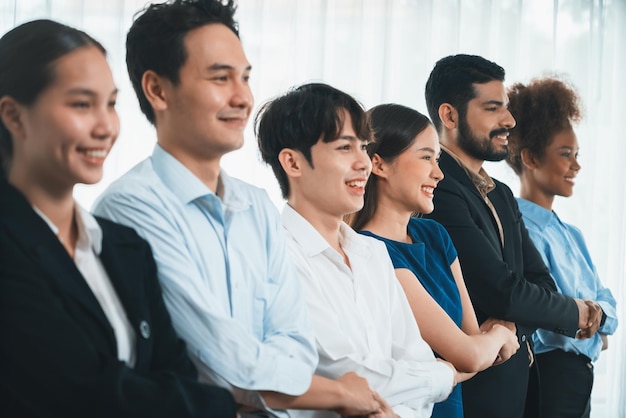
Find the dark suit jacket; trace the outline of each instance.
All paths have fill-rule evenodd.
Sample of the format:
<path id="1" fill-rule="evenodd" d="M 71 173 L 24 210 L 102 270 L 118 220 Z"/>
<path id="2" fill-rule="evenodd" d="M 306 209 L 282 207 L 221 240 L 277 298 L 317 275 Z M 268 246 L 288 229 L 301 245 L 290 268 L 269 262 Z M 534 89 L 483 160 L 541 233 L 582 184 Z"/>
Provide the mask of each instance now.
<path id="1" fill-rule="evenodd" d="M 577 331 L 578 321 L 578 310 L 573 299 L 556 292 L 556 287 L 542 259 L 529 237 L 511 190 L 504 184 L 494 179 L 496 186 L 488 195 L 499 216 L 504 234 L 504 249 L 501 244 L 497 225 L 489 208 L 480 194 L 463 169 L 450 155 L 443 150 L 440 161 L 440 166 L 445 176 L 436 189 L 434 200 L 435 206 L 434 213 L 425 216 L 436 220 L 446 227 L 457 250 L 465 281 L 479 321 L 492 317 L 509 320 L 516 323 L 521 347 L 517 353 L 503 365 L 490 368 L 463 384 L 465 418 L 478 417 L 518 417 L 522 414 L 526 393 L 529 367 L 525 342 L 536 328 L 542 328 L 573 337 Z"/>
<path id="2" fill-rule="evenodd" d="M 175 333 L 163 302 L 150 247 L 133 230 L 98 218 L 103 231 L 102 262 L 124 307 L 136 334 L 136 365 L 131 369 L 118 360 L 115 336 L 98 302 L 70 257 L 46 223 L 34 211 L 22 194 L 0 179 L 0 416 L 5 417 L 229 417 L 235 415 L 235 406 L 229 391 L 196 382 L 196 369 L 187 357 L 184 345 Z"/>

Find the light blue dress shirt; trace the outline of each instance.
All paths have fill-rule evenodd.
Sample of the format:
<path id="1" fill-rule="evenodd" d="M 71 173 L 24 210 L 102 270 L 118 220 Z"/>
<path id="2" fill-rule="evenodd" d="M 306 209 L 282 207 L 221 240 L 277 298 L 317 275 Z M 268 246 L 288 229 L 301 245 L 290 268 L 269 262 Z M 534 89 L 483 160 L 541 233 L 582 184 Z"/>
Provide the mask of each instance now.
<path id="1" fill-rule="evenodd" d="M 151 157 L 140 163 L 114 183 L 101 196 L 93 208 L 96 214 L 136 229 L 151 245 L 157 265 L 164 298 L 177 331 L 186 342 L 202 379 L 231 389 L 238 401 L 262 407 L 258 402 L 259 397 L 246 391 L 270 390 L 291 395 L 301 395 L 308 389 L 318 361 L 313 330 L 291 259 L 287 254 L 285 237 L 277 209 L 263 190 L 228 176 L 223 170 L 219 175 L 223 188 L 223 199 L 219 198 L 174 157 L 157 145 Z"/>
<path id="2" fill-rule="evenodd" d="M 594 300 L 600 305 L 606 315 L 606 320 L 599 332 L 610 335 L 614 333 L 618 324 L 616 313 L 616 302 L 610 290 L 603 286 L 597 274 L 582 234 L 578 228 L 562 222 L 555 213 L 525 199 L 517 198 L 518 204 L 530 236 L 551 273 L 560 292 L 571 297 Z M 598 359 L 601 351 L 602 343 L 600 336 L 596 334 L 590 339 L 580 340 L 566 337 L 547 330 L 538 330 L 533 335 L 536 353 L 541 353 L 553 350 L 557 348 L 569 352 L 586 355 L 594 362 Z"/>

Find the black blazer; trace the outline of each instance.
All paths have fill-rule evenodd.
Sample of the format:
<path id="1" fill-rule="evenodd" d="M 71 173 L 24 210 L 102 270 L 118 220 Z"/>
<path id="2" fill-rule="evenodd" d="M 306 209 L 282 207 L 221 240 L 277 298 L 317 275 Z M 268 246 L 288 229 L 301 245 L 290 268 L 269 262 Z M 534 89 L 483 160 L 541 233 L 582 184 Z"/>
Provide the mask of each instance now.
<path id="1" fill-rule="evenodd" d="M 117 359 L 116 337 L 98 302 L 71 258 L 47 225 L 18 190 L 0 179 L 0 416 L 5 417 L 227 417 L 235 416 L 235 406 L 229 391 L 198 383 L 195 368 L 187 356 L 184 345 L 175 333 L 163 302 L 150 247 L 133 230 L 102 219 L 97 219 L 103 231 L 102 262 L 124 307 L 136 334 L 136 364 L 132 369 Z"/>
<path id="2" fill-rule="evenodd" d="M 488 195 L 499 216 L 504 234 L 504 249 L 501 244 L 497 224 L 488 206 L 464 170 L 450 155 L 443 150 L 440 161 L 440 166 L 445 176 L 436 189 L 434 200 L 434 212 L 425 216 L 442 223 L 450 234 L 457 251 L 466 284 L 479 321 L 492 317 L 509 320 L 516 323 L 521 349 L 505 364 L 487 369 L 463 385 L 466 417 L 512 417 L 521 416 L 526 395 L 526 382 L 528 378 L 528 354 L 526 350 L 526 341 L 537 327 L 574 337 L 578 326 L 578 309 L 573 299 L 558 293 L 553 280 L 540 255 L 529 237 L 516 202 L 510 189 L 504 184 L 494 179 L 496 186 Z"/>

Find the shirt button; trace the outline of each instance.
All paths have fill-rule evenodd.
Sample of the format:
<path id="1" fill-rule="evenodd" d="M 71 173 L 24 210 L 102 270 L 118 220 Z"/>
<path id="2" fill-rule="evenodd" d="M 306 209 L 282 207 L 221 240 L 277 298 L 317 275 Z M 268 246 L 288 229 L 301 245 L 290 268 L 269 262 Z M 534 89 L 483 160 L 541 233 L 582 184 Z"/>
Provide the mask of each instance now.
<path id="1" fill-rule="evenodd" d="M 151 332 L 150 327 L 147 321 L 143 320 L 140 323 L 139 327 L 141 335 L 144 339 L 148 339 L 150 336 Z"/>
<path id="2" fill-rule="evenodd" d="M 524 342 L 526 342 L 526 335 L 523 334 L 521 337 L 521 341 Z"/>

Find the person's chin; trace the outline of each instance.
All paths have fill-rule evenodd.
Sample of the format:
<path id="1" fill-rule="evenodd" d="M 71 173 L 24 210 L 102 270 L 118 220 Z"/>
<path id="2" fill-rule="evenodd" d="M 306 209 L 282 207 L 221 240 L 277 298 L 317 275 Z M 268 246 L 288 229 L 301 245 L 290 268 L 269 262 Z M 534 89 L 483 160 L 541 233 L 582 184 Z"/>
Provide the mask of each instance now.
<path id="1" fill-rule="evenodd" d="M 500 152 L 494 152 L 489 155 L 485 159 L 485 161 L 496 162 L 498 162 L 504 160 L 508 157 L 508 150 L 505 149 Z"/>
<path id="2" fill-rule="evenodd" d="M 345 214 L 349 214 L 354 213 L 359 211 L 363 208 L 364 204 L 364 201 L 361 197 L 360 202 L 358 199 L 354 199 L 351 205 L 346 205 L 346 209 Z"/>
<path id="3" fill-rule="evenodd" d="M 243 147 L 244 143 L 243 137 L 236 137 L 238 138 L 233 138 L 230 140 L 226 141 L 221 144 L 221 148 L 222 154 L 226 154 L 240 149 Z"/>
<path id="4" fill-rule="evenodd" d="M 418 212 L 424 214 L 429 214 L 433 212 L 434 210 L 434 205 L 432 201 L 430 201 L 429 204 L 423 206 Z"/>
<path id="5" fill-rule="evenodd" d="M 93 185 L 99 183 L 103 176 L 102 173 L 91 173 L 89 174 L 81 175 L 76 177 L 73 182 L 75 183 L 73 184 Z"/>

